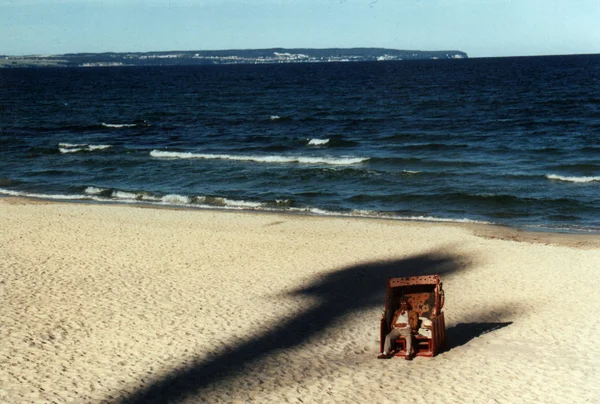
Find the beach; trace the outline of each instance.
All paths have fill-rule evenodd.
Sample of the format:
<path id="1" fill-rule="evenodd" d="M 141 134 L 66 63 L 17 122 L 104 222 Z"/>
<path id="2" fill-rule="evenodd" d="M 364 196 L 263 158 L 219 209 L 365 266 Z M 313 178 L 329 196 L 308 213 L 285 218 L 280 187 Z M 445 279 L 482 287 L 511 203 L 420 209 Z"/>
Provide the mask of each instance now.
<path id="1" fill-rule="evenodd" d="M 594 314 L 600 311 L 600 235 L 529 233 L 497 226 L 195 209 L 183 210 L 111 204 L 63 203 L 21 198 L 0 198 L 0 403 L 199 402 L 313 403 L 344 402 L 426 402 L 465 403 L 559 402 L 600 403 L 600 328 Z M 444 285 L 448 349 L 434 358 L 379 360 L 379 324 L 383 308 L 387 278 L 439 272 Z"/>

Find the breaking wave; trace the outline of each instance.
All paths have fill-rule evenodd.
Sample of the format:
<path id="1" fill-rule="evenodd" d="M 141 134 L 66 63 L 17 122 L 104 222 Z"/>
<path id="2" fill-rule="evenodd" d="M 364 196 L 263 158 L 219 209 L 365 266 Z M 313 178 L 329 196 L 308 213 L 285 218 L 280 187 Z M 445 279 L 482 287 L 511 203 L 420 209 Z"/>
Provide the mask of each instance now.
<path id="1" fill-rule="evenodd" d="M 142 126 L 147 126 L 149 125 L 145 122 L 140 122 L 142 123 L 134 123 L 130 124 L 124 123 L 125 124 L 109 123 L 104 123 L 100 124 L 104 127 L 109 128 L 124 128 Z"/>
<path id="2" fill-rule="evenodd" d="M 58 145 L 60 153 L 74 153 L 78 152 L 91 151 L 104 150 L 113 146 L 111 145 L 103 145 L 81 144 L 63 143 L 59 143 Z"/>
<path id="3" fill-rule="evenodd" d="M 320 146 L 325 145 L 329 143 L 330 139 L 320 139 L 314 138 L 316 139 L 309 139 L 308 144 L 308 145 L 313 146 Z"/>
<path id="4" fill-rule="evenodd" d="M 576 176 L 578 177 L 571 176 L 571 177 L 552 174 L 549 174 L 545 176 L 550 180 L 562 181 L 567 182 L 583 183 L 596 182 L 600 182 L 600 176 Z"/>
<path id="5" fill-rule="evenodd" d="M 154 150 L 149 154 L 153 157 L 158 158 L 183 159 L 217 159 L 239 161 L 251 161 L 261 163 L 288 163 L 311 164 L 347 165 L 359 164 L 369 160 L 369 158 L 351 157 L 321 157 L 289 156 L 263 156 L 249 155 L 245 156 L 239 155 L 217 154 L 204 154 L 185 152 L 174 152 Z"/>
<path id="6" fill-rule="evenodd" d="M 224 197 L 198 196 L 190 196 L 174 194 L 158 195 L 146 192 L 136 192 L 94 187 L 90 186 L 85 189 L 83 194 L 64 195 L 60 194 L 40 194 L 9 190 L 0 188 L 0 194 L 11 196 L 55 200 L 89 200 L 98 202 L 135 204 L 140 203 L 155 205 L 211 209 L 244 210 L 274 211 L 325 216 L 350 217 L 413 221 L 468 223 L 493 224 L 491 222 L 474 220 L 466 218 L 459 218 L 455 219 L 421 215 L 417 216 L 403 216 L 367 210 L 355 210 L 347 212 L 334 211 L 313 207 L 293 207 L 291 200 L 276 200 L 269 202 L 261 202 L 229 199 Z"/>

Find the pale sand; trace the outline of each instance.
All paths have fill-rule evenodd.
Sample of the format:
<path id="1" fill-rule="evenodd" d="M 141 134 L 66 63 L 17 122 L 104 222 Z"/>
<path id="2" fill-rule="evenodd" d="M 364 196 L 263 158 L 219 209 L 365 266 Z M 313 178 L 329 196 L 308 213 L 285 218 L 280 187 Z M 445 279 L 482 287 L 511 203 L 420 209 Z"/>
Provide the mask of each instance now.
<path id="1" fill-rule="evenodd" d="M 42 203 L 20 199 L 0 198 L 0 403 L 57 402 L 117 402 L 128 396 L 130 402 L 332 402 L 547 403 L 600 402 L 600 237 L 530 234 L 494 227 L 211 211 L 185 211 L 106 205 Z M 379 324 L 384 298 L 386 277 L 441 272 L 447 299 L 445 310 L 451 349 L 434 358 L 376 360 L 379 348 Z"/>

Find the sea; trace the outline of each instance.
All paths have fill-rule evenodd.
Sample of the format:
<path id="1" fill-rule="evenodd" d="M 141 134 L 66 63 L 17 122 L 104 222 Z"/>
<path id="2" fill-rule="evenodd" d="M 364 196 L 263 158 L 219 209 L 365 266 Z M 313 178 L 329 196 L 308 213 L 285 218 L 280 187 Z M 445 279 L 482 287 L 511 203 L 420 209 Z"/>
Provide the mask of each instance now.
<path id="1" fill-rule="evenodd" d="M 370 217 L 392 220 L 489 223 L 529 230 L 600 234 L 600 55 L 571 56 L 294 64 L 60 68 L 17 68 L 0 70 L 0 196 L 19 196 L 65 201 L 185 207 L 192 209 L 246 210 L 325 216 Z"/>

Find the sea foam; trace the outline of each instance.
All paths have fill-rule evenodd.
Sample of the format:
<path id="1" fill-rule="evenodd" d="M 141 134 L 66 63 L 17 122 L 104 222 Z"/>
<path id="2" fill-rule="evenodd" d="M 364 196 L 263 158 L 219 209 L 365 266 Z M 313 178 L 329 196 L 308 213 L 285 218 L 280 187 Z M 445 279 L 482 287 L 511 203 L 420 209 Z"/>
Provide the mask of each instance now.
<path id="1" fill-rule="evenodd" d="M 100 188 L 94 187 L 87 187 L 84 192 L 87 194 L 94 195 L 98 195 L 103 193 L 104 192 L 108 191 L 108 190 Z"/>
<path id="2" fill-rule="evenodd" d="M 60 147 L 67 148 L 71 148 L 84 147 L 88 145 L 86 144 L 82 144 L 64 143 L 59 143 L 58 146 Z"/>
<path id="3" fill-rule="evenodd" d="M 244 208 L 259 208 L 263 205 L 262 204 L 258 202 L 245 201 L 241 200 L 233 200 L 225 198 L 223 198 L 223 201 L 226 206 Z"/>
<path id="4" fill-rule="evenodd" d="M 263 163 L 289 163 L 312 164 L 343 165 L 350 165 L 362 163 L 370 159 L 364 158 L 347 156 L 341 157 L 320 157 L 288 156 L 279 155 L 269 156 L 262 156 L 250 155 L 244 156 L 238 155 L 216 154 L 205 154 L 185 152 L 175 152 L 154 150 L 150 152 L 151 157 L 161 158 L 184 159 L 218 159 L 238 161 L 249 161 Z"/>
<path id="5" fill-rule="evenodd" d="M 262 203 L 258 202 L 231 199 L 219 197 L 196 196 L 192 197 L 178 194 L 169 194 L 162 196 L 158 196 L 152 195 L 146 192 L 135 192 L 119 190 L 114 190 L 90 186 L 85 189 L 85 194 L 91 196 L 91 199 L 99 201 L 113 201 L 133 203 L 138 202 L 150 203 L 162 205 L 185 205 L 191 207 L 217 208 L 232 209 L 258 209 L 264 206 Z M 86 197 L 80 196 L 74 196 L 69 199 L 81 199 Z"/>
<path id="6" fill-rule="evenodd" d="M 79 195 L 75 194 L 74 195 L 54 194 L 43 194 L 33 193 L 3 189 L 0 189 L 0 194 L 4 194 L 10 196 L 25 197 L 42 199 L 61 200 L 75 200 L 90 199 L 97 200 L 93 197 L 87 197 L 83 195 Z"/>
<path id="7" fill-rule="evenodd" d="M 59 146 L 59 151 L 64 154 L 70 153 L 74 153 L 84 151 L 87 149 L 83 148 L 60 148 Z"/>
<path id="8" fill-rule="evenodd" d="M 89 144 L 88 149 L 93 151 L 94 150 L 103 150 L 112 147 L 111 145 L 90 145 Z"/>
<path id="9" fill-rule="evenodd" d="M 112 193 L 112 197 L 119 199 L 137 199 L 137 195 L 136 193 L 121 191 L 113 191 Z"/>
<path id="10" fill-rule="evenodd" d="M 85 151 L 94 151 L 107 149 L 113 146 L 111 145 L 105 145 L 81 144 L 63 143 L 59 143 L 58 146 L 60 152 L 65 154 L 68 153 L 73 153 Z"/>
<path id="11" fill-rule="evenodd" d="M 166 203 L 169 204 L 181 205 L 182 204 L 188 204 L 190 203 L 190 199 L 189 197 L 176 194 L 169 194 L 162 197 L 161 201 Z"/>
<path id="12" fill-rule="evenodd" d="M 593 176 L 571 177 L 563 176 L 552 174 L 548 174 L 546 177 L 547 179 L 568 182 L 583 183 L 596 182 L 600 182 L 600 176 Z"/>
<path id="13" fill-rule="evenodd" d="M 325 145 L 329 143 L 330 139 L 319 139 L 315 138 L 313 139 L 309 139 L 308 144 L 308 145 L 315 146 L 320 146 Z"/>
<path id="14" fill-rule="evenodd" d="M 134 127 L 138 125 L 136 124 L 116 124 L 106 123 L 102 123 L 102 126 L 110 128 L 117 128 L 130 127 Z"/>
<path id="15" fill-rule="evenodd" d="M 95 187 L 88 187 L 85 191 L 86 195 L 39 194 L 8 190 L 0 188 L 0 194 L 44 199 L 65 200 L 92 200 L 100 202 L 125 203 L 148 203 L 154 205 L 166 205 L 170 206 L 177 205 L 182 206 L 215 209 L 221 209 L 275 211 L 285 211 L 324 216 L 356 217 L 375 218 L 394 220 L 443 222 L 491 224 L 491 222 L 474 220 L 466 218 L 458 218 L 454 219 L 425 216 L 400 216 L 383 214 L 379 212 L 363 210 L 356 210 L 349 212 L 340 212 L 327 210 L 315 207 L 286 207 L 282 209 L 270 209 L 267 204 L 256 202 L 215 197 L 206 197 L 202 196 L 192 197 L 174 194 L 166 195 L 160 198 L 124 191 L 112 191 L 112 198 L 97 196 L 109 190 Z"/>

